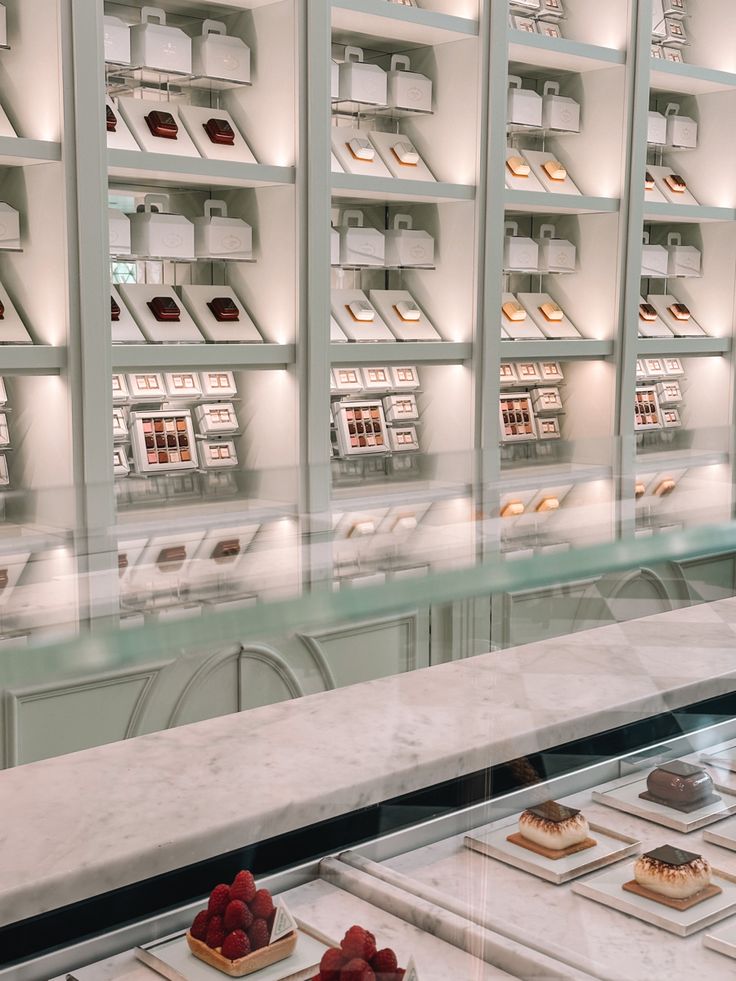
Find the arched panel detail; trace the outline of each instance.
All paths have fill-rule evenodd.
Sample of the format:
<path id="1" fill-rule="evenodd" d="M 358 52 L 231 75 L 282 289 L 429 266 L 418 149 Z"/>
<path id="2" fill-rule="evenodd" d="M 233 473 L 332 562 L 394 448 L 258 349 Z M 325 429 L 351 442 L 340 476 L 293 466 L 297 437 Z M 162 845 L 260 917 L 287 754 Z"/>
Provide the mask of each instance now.
<path id="1" fill-rule="evenodd" d="M 304 693 L 298 679 L 291 667 L 279 652 L 269 646 L 261 644 L 249 644 L 238 648 L 220 651 L 206 659 L 189 680 L 177 700 L 168 722 L 168 729 L 178 725 L 190 697 L 204 682 L 209 676 L 229 662 L 236 662 L 239 667 L 243 660 L 252 660 L 264 664 L 277 675 L 289 694 L 290 698 L 301 697 Z M 242 710 L 241 687 L 239 684 L 238 697 L 238 711 Z"/>

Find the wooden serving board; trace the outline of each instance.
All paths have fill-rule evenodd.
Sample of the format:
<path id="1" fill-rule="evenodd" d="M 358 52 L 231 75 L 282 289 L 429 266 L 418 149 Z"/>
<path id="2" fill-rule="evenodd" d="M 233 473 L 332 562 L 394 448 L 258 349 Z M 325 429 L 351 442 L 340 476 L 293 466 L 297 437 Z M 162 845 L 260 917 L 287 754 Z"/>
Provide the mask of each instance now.
<path id="1" fill-rule="evenodd" d="M 704 901 L 722 893 L 722 889 L 718 885 L 711 884 L 693 896 L 685 899 L 676 899 L 659 894 L 642 886 L 634 879 L 623 884 L 623 889 L 627 891 L 679 911 L 685 911 L 690 909 Z"/>
<path id="2" fill-rule="evenodd" d="M 593 838 L 588 838 L 584 841 L 564 849 L 550 849 L 526 839 L 521 833 L 518 832 L 508 836 L 506 840 L 513 844 L 524 848 L 551 860 L 558 860 L 597 846 L 597 842 Z"/>

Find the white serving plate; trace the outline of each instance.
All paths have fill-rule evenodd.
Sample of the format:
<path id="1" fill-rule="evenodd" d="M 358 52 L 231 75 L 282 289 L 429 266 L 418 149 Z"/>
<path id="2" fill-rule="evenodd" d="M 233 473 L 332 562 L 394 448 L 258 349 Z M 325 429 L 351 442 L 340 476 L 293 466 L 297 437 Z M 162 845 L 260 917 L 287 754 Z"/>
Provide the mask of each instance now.
<path id="1" fill-rule="evenodd" d="M 702 828 L 736 813 L 736 794 L 721 786 L 715 785 L 715 792 L 722 800 L 709 804 L 688 814 L 655 802 L 642 799 L 638 795 L 647 790 L 647 781 L 645 776 L 634 779 L 626 777 L 593 791 L 592 796 L 595 801 L 679 832 L 686 833 Z"/>
<path id="2" fill-rule="evenodd" d="M 185 932 L 135 950 L 138 959 L 170 981 L 221 981 L 226 975 L 195 957 L 188 948 Z M 295 952 L 282 961 L 261 969 L 251 976 L 259 981 L 304 981 L 314 975 L 326 948 L 325 944 L 300 929 Z"/>
<path id="3" fill-rule="evenodd" d="M 572 887 L 573 892 L 682 937 L 687 937 L 723 919 L 736 913 L 736 878 L 718 869 L 713 869 L 713 882 L 722 888 L 722 893 L 684 911 L 676 910 L 631 892 L 624 891 L 622 886 L 634 878 L 632 863 L 624 863 L 594 878 L 574 883 Z"/>
<path id="4" fill-rule="evenodd" d="M 726 956 L 736 959 L 736 924 L 732 923 L 729 925 L 725 925 L 717 931 L 711 934 L 706 934 L 703 941 L 705 946 Z"/>
<path id="5" fill-rule="evenodd" d="M 513 822 L 489 831 L 473 832 L 465 837 L 466 847 L 558 885 L 637 853 L 641 844 L 639 840 L 594 824 L 590 824 L 590 837 L 598 841 L 596 846 L 560 859 L 553 860 L 508 841 L 507 836 L 518 831 L 518 818 Z"/>

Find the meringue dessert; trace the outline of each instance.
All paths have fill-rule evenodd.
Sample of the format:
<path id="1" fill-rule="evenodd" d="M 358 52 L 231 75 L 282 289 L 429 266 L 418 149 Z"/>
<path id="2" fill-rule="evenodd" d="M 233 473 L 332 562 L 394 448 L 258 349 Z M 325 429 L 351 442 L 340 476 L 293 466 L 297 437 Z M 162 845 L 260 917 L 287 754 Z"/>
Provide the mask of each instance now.
<path id="1" fill-rule="evenodd" d="M 524 810 L 519 819 L 519 832 L 523 838 L 541 847 L 554 851 L 564 850 L 581 844 L 589 838 L 589 823 L 581 812 L 552 801 L 548 801 L 540 805 Z"/>
<path id="2" fill-rule="evenodd" d="M 669 845 L 666 845 L 639 857 L 634 866 L 634 879 L 640 886 L 650 891 L 669 898 L 679 900 L 689 899 L 707 888 L 711 883 L 711 867 L 707 860 L 700 855 L 682 850 Z"/>

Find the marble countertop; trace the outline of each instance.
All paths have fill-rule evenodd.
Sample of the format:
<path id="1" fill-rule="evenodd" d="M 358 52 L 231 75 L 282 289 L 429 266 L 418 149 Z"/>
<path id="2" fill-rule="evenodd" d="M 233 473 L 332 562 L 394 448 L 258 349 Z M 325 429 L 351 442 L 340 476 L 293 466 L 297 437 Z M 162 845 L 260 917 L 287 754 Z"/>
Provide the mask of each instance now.
<path id="1" fill-rule="evenodd" d="M 511 759 L 735 689 L 736 599 L 723 601 L 611 626 L 269 706 L 1 772 L 0 875 L 0 926 L 20 920 L 277 835 Z"/>

